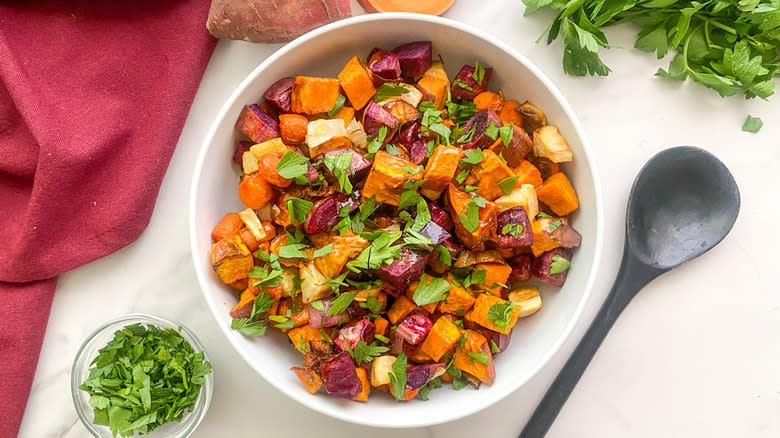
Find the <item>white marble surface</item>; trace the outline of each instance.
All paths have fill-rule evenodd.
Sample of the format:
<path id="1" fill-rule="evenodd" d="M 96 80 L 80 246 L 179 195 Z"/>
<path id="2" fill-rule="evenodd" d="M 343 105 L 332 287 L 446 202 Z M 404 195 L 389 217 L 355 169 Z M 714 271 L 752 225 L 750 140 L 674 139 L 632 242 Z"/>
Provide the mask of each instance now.
<path id="1" fill-rule="evenodd" d="M 460 0 L 445 16 L 480 28 L 508 42 L 539 66 L 566 95 L 585 128 L 603 175 L 607 239 L 595 290 L 575 331 L 546 368 L 520 390 L 488 410 L 453 423 L 423 429 L 385 430 L 347 424 L 313 412 L 289 399 L 259 378 L 227 343 L 208 310 L 196 283 L 189 249 L 186 212 L 192 173 L 200 143 L 221 105 L 245 75 L 278 47 L 222 41 L 214 52 L 165 179 L 150 226 L 137 242 L 110 256 L 61 276 L 20 437 L 88 437 L 72 406 L 69 386 L 70 364 L 83 338 L 103 321 L 131 312 L 150 312 L 180 320 L 199 334 L 211 355 L 217 373 L 216 390 L 209 413 L 194 437 L 233 436 L 314 436 L 433 437 L 515 437 L 600 306 L 616 272 L 622 245 L 625 202 L 634 176 L 647 159 L 665 147 L 684 144 L 703 146 L 718 155 L 731 169 L 742 191 L 742 212 L 732 233 L 720 246 L 699 259 L 654 281 L 635 299 L 616 324 L 549 433 L 550 438 L 591 437 L 778 437 L 780 432 L 780 296 L 772 277 L 777 273 L 780 236 L 773 228 L 780 222 L 776 183 L 780 170 L 780 108 L 776 102 L 746 101 L 738 97 L 723 99 L 699 86 L 666 82 L 651 75 L 664 62 L 632 48 L 635 29 L 626 25 L 609 30 L 610 43 L 626 47 L 605 52 L 603 58 L 614 71 L 608 78 L 573 78 L 562 75 L 560 46 L 534 44 L 548 22 L 542 15 L 524 18 L 519 0 Z M 739 130 L 747 113 L 764 118 L 765 126 L 757 135 Z"/>

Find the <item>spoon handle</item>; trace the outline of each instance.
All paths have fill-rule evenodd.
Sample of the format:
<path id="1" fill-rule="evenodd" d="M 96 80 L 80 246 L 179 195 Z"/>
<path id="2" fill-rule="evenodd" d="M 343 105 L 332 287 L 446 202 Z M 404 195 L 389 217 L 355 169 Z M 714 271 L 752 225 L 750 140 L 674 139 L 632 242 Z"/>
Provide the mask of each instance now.
<path id="1" fill-rule="evenodd" d="M 588 330 L 548 390 L 518 438 L 543 438 L 552 424 L 618 316 L 640 289 L 664 271 L 658 270 L 642 263 L 633 256 L 626 248 L 618 274 L 612 289 Z"/>

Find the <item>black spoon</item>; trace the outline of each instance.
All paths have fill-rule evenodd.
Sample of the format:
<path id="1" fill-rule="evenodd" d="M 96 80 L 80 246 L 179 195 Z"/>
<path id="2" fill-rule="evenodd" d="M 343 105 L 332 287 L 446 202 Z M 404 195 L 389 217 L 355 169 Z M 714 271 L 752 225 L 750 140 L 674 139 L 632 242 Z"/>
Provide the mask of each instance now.
<path id="1" fill-rule="evenodd" d="M 521 433 L 519 438 L 543 438 L 618 316 L 636 294 L 649 282 L 660 275 L 704 253 L 715 246 L 728 234 L 736 220 L 740 206 L 739 190 L 732 175 L 722 162 L 708 152 L 695 147 L 683 146 L 665 150 L 653 157 L 643 168 L 635 181 L 628 201 L 626 233 L 622 263 L 612 289 L 588 330 L 554 381 Z"/>

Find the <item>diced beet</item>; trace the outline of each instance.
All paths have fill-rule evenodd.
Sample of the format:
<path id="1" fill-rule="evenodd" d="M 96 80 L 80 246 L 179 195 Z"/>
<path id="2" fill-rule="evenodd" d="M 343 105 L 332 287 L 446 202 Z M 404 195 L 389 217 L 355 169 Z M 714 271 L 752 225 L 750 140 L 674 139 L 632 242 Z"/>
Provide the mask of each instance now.
<path id="1" fill-rule="evenodd" d="M 449 233 L 443 228 L 434 221 L 429 221 L 419 232 L 421 235 L 430 239 L 436 244 L 438 244 L 452 237 L 450 233 Z"/>
<path id="2" fill-rule="evenodd" d="M 392 50 L 400 63 L 401 73 L 402 77 L 419 77 L 432 66 L 432 43 L 429 41 L 418 41 L 402 45 Z"/>
<path id="3" fill-rule="evenodd" d="M 406 390 L 418 390 L 435 378 L 443 374 L 447 365 L 444 363 L 435 363 L 431 364 L 425 364 L 413 366 L 407 369 L 407 375 Z"/>
<path id="4" fill-rule="evenodd" d="M 453 226 L 453 222 L 449 214 L 443 209 L 433 202 L 428 205 L 431 216 L 432 221 L 440 226 L 448 232 L 452 230 Z"/>
<path id="5" fill-rule="evenodd" d="M 464 249 L 454 238 L 450 238 L 445 240 L 440 243 L 449 250 L 452 259 L 455 260 L 460 254 Z"/>
<path id="6" fill-rule="evenodd" d="M 469 141 L 461 145 L 463 149 L 484 148 L 491 144 L 495 141 L 485 134 L 485 131 L 491 122 L 498 128 L 502 125 L 501 121 L 497 113 L 489 107 L 478 112 L 468 120 L 464 128 L 464 133 L 469 133 L 474 129 Z"/>
<path id="7" fill-rule="evenodd" d="M 233 156 L 233 162 L 237 164 L 243 169 L 243 153 L 249 150 L 251 143 L 244 141 L 240 141 L 236 143 L 236 147 Z"/>
<path id="8" fill-rule="evenodd" d="M 346 205 L 350 205 L 350 212 L 355 210 L 359 204 L 344 194 L 338 193 L 322 199 L 315 202 L 314 205 L 307 215 L 305 225 L 305 231 L 310 234 L 326 232 L 340 220 L 338 214 L 341 208 Z"/>
<path id="9" fill-rule="evenodd" d="M 413 313 L 403 320 L 396 328 L 396 333 L 408 343 L 412 345 L 417 345 L 426 337 L 433 324 L 427 317 L 420 313 Z"/>
<path id="10" fill-rule="evenodd" d="M 357 375 L 355 365 L 348 352 L 343 352 L 332 360 L 321 365 L 320 368 L 328 395 L 337 398 L 351 399 L 358 395 L 362 389 L 362 385 Z"/>
<path id="11" fill-rule="evenodd" d="M 380 128 L 383 126 L 387 126 L 387 133 L 385 137 L 385 142 L 388 142 L 394 135 L 399 126 L 399 122 L 395 117 L 382 107 L 371 100 L 365 108 L 362 122 L 367 135 L 374 137 L 378 136 Z"/>
<path id="12" fill-rule="evenodd" d="M 529 246 L 533 245 L 533 234 L 530 222 L 527 214 L 523 206 L 517 206 L 501 212 L 497 214 L 497 231 L 498 247 L 511 248 Z M 512 232 L 514 227 L 522 227 L 515 236 Z M 508 225 L 513 225 L 508 228 L 506 234 L 503 229 Z"/>
<path id="13" fill-rule="evenodd" d="M 388 288 L 397 292 L 402 292 L 413 282 L 420 278 L 427 263 L 429 252 L 423 255 L 413 251 L 408 248 L 403 248 L 400 252 L 401 258 L 394 260 L 389 264 L 383 264 L 377 271 L 377 276 L 382 280 Z"/>
<path id="14" fill-rule="evenodd" d="M 493 331 L 491 339 L 493 343 L 498 348 L 499 352 L 505 351 L 508 347 L 510 343 L 511 339 L 511 330 L 508 334 L 504 334 Z M 492 354 L 498 354 L 497 352 Z M 492 347 L 491 350 L 492 353 Z"/>
<path id="15" fill-rule="evenodd" d="M 421 164 L 427 156 L 427 143 L 430 139 L 421 132 L 420 123 L 416 122 L 406 124 L 400 131 L 396 139 L 396 142 L 404 146 L 409 151 L 410 161 L 416 164 Z"/>
<path id="16" fill-rule="evenodd" d="M 562 248 L 557 248 L 542 254 L 533 261 L 531 268 L 531 273 L 540 280 L 551 285 L 561 287 L 564 283 L 568 274 L 568 270 L 555 274 L 550 274 L 551 266 L 553 262 L 553 258 L 557 256 L 570 261 L 571 259 L 571 254 L 569 250 Z"/>
<path id="17" fill-rule="evenodd" d="M 368 318 L 364 318 L 349 326 L 342 328 L 334 341 L 334 344 L 343 351 L 348 351 L 347 345 L 349 345 L 349 349 L 354 348 L 359 341 L 369 343 L 373 342 L 375 331 L 375 326 Z"/>
<path id="18" fill-rule="evenodd" d="M 291 77 L 286 77 L 277 81 L 266 90 L 263 96 L 266 101 L 270 102 L 280 110 L 285 113 L 291 113 L 291 96 L 295 79 Z"/>
<path id="19" fill-rule="evenodd" d="M 416 346 L 408 343 L 397 332 L 393 336 L 389 352 L 390 354 L 397 355 L 402 351 L 409 357 L 413 356 Z"/>
<path id="20" fill-rule="evenodd" d="M 359 153 L 350 149 L 344 148 L 337 148 L 325 151 L 323 155 L 339 155 L 346 152 L 352 152 L 351 162 L 351 166 L 347 173 L 350 179 L 357 180 L 362 179 L 370 170 L 372 163 L 366 159 Z M 332 175 L 329 169 L 325 171 Z"/>
<path id="21" fill-rule="evenodd" d="M 501 145 L 499 152 L 509 166 L 513 168 L 519 166 L 524 159 L 533 148 L 533 141 L 521 127 L 513 126 L 513 135 L 508 145 Z"/>
<path id="22" fill-rule="evenodd" d="M 493 69 L 491 68 L 484 68 L 485 72 L 481 84 L 477 83 L 473 76 L 475 68 L 470 65 L 464 65 L 458 73 L 452 83 L 451 92 L 453 99 L 460 100 L 465 100 L 472 101 L 478 94 L 487 90 L 489 82 Z M 461 81 L 474 91 L 472 91 L 461 86 Z"/>
<path id="23" fill-rule="evenodd" d="M 401 76 L 401 66 L 396 55 L 393 53 L 378 49 L 374 49 L 370 55 L 367 64 L 368 69 L 371 73 L 374 79 L 374 82 L 377 87 L 383 83 L 386 82 L 399 80 Z"/>
<path id="24" fill-rule="evenodd" d="M 279 137 L 279 128 L 277 122 L 257 105 L 253 104 L 244 107 L 236 123 L 235 127 L 256 143 L 260 143 L 274 138 Z"/>
<path id="25" fill-rule="evenodd" d="M 348 318 L 348 313 L 344 311 L 328 317 L 327 313 L 331 306 L 332 301 L 321 301 L 324 310 L 319 310 L 310 305 L 308 306 L 309 324 L 312 328 L 318 329 L 322 327 L 333 327 L 337 326 L 340 320 Z"/>
<path id="26" fill-rule="evenodd" d="M 508 262 L 512 269 L 512 271 L 508 280 L 511 283 L 526 282 L 531 279 L 531 267 L 532 259 L 531 255 L 523 254 L 512 258 Z"/>
<path id="27" fill-rule="evenodd" d="M 559 243 L 563 248 L 571 248 L 580 246 L 582 238 L 581 234 L 569 225 L 564 223 L 555 229 L 551 234 L 552 239 Z"/>
<path id="28" fill-rule="evenodd" d="M 312 184 L 317 182 L 318 180 L 319 182 L 319 173 L 315 167 L 309 162 L 307 163 L 308 167 L 307 171 L 304 175 L 308 182 Z"/>

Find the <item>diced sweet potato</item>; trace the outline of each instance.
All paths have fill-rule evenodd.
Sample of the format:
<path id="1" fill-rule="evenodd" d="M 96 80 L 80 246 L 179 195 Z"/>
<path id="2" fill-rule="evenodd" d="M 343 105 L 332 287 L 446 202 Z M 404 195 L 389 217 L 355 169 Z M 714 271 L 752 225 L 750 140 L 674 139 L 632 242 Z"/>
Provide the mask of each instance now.
<path id="1" fill-rule="evenodd" d="M 523 129 L 525 124 L 524 117 L 516 110 L 520 106 L 519 102 L 512 100 L 507 100 L 503 102 L 501 107 L 498 111 L 499 117 L 504 125 L 512 124 L 516 127 Z"/>
<path id="2" fill-rule="evenodd" d="M 489 108 L 497 112 L 501 110 L 502 106 L 502 99 L 500 95 L 496 93 L 488 91 L 484 91 L 475 96 L 473 103 L 474 103 L 478 111 L 484 109 Z"/>
<path id="3" fill-rule="evenodd" d="M 355 109 L 349 106 L 344 106 L 331 118 L 335 119 L 339 119 L 343 121 L 345 126 L 346 127 L 354 118 L 355 113 Z M 350 137 L 347 135 L 348 139 Z"/>
<path id="4" fill-rule="evenodd" d="M 493 68 L 484 68 L 484 76 L 479 84 L 473 76 L 476 67 L 469 65 L 464 65 L 457 74 L 453 82 L 451 92 L 453 99 L 472 101 L 478 94 L 487 90 Z"/>
<path id="5" fill-rule="evenodd" d="M 445 300 L 439 303 L 439 312 L 446 313 L 462 316 L 473 306 L 475 299 L 473 295 L 468 291 L 465 288 L 452 284 L 452 287 L 449 291 Z"/>
<path id="6" fill-rule="evenodd" d="M 493 384 L 495 377 L 495 372 L 492 355 L 488 341 L 483 335 L 476 331 L 472 330 L 467 330 L 465 335 L 466 337 L 462 348 L 457 348 L 453 364 L 457 368 L 464 372 L 476 378 L 489 386 Z M 486 365 L 468 354 L 470 353 L 479 354 L 487 358 L 488 363 Z"/>
<path id="7" fill-rule="evenodd" d="M 414 168 L 417 166 L 405 159 L 391 155 L 383 151 L 379 151 L 376 155 L 370 172 L 366 180 L 364 188 L 361 193 L 364 198 L 369 198 L 374 195 L 377 201 L 396 206 L 399 204 L 401 194 L 406 190 L 403 187 L 407 181 L 419 181 L 422 177 L 422 173 L 418 172 L 411 175 L 404 168 Z"/>
<path id="8" fill-rule="evenodd" d="M 330 141 L 338 138 L 347 139 L 347 147 L 351 146 L 351 142 L 346 138 L 347 134 L 345 126 L 341 119 L 320 119 L 311 121 L 307 126 L 306 143 L 308 145 L 311 158 L 318 158 L 324 151 L 338 147 L 344 147 Z"/>
<path id="9" fill-rule="evenodd" d="M 231 309 L 230 314 L 231 318 L 248 318 L 251 314 L 254 303 L 256 296 L 251 289 L 256 289 L 254 288 L 247 288 L 241 293 L 239 302 Z"/>
<path id="10" fill-rule="evenodd" d="M 387 329 L 389 325 L 389 321 L 386 319 L 381 317 L 374 320 L 375 328 L 375 335 L 379 335 L 386 336 Z"/>
<path id="11" fill-rule="evenodd" d="M 351 249 L 340 239 L 338 239 L 333 242 L 333 246 L 331 252 L 324 256 L 314 259 L 315 264 L 320 271 L 328 278 L 334 278 L 339 275 L 350 258 Z"/>
<path id="12" fill-rule="evenodd" d="M 553 175 L 545 181 L 541 189 L 537 190 L 538 199 L 550 208 L 556 214 L 560 216 L 565 216 L 576 210 L 579 206 L 578 198 L 574 189 L 568 179 L 562 171 Z"/>
<path id="13" fill-rule="evenodd" d="M 408 248 L 403 248 L 400 252 L 401 258 L 393 260 L 390 264 L 384 264 L 376 271 L 376 275 L 385 282 L 385 286 L 388 292 L 402 293 L 412 283 L 420 278 L 424 271 L 430 253 L 420 254 Z"/>
<path id="14" fill-rule="evenodd" d="M 380 129 L 384 125 L 387 129 L 387 133 L 385 137 L 385 142 L 389 141 L 395 134 L 400 125 L 399 121 L 391 114 L 386 110 L 374 102 L 372 100 L 365 108 L 362 123 L 366 134 L 373 137 L 377 137 Z"/>
<path id="15" fill-rule="evenodd" d="M 293 301 L 291 298 L 281 299 L 275 315 L 278 315 L 284 317 L 295 322 L 293 327 L 297 327 L 308 326 L 309 322 L 308 306 L 303 305 L 300 295 L 298 295 L 293 306 Z M 290 329 L 279 329 L 284 332 L 289 332 Z M 281 287 L 279 293 L 281 294 Z"/>
<path id="16" fill-rule="evenodd" d="M 419 105 L 423 97 L 422 92 L 418 88 L 413 85 L 401 82 L 396 85 L 405 87 L 409 91 L 399 96 L 391 96 L 382 100 L 377 102 L 377 104 L 383 107 L 391 103 L 398 101 L 402 101 L 407 103 L 416 109 Z"/>
<path id="17" fill-rule="evenodd" d="M 287 113 L 291 112 L 291 99 L 292 91 L 295 79 L 291 77 L 285 77 L 272 84 L 265 92 L 263 96 L 266 101 L 272 103 L 280 112 Z"/>
<path id="18" fill-rule="evenodd" d="M 467 206 L 472 200 L 472 196 L 457 189 L 454 185 L 450 184 L 448 190 L 448 207 L 454 220 L 456 234 L 464 245 L 470 249 L 475 250 L 480 250 L 484 249 L 484 242 L 495 239 L 497 222 L 496 220 L 497 208 L 493 202 L 486 201 L 485 206 L 478 209 L 479 220 L 477 228 L 471 233 L 464 225 L 460 213 L 465 214 Z"/>
<path id="19" fill-rule="evenodd" d="M 523 160 L 520 165 L 514 168 L 515 174 L 519 177 L 515 185 L 516 187 L 525 184 L 530 184 L 537 190 L 541 188 L 543 184 L 543 180 L 539 171 L 529 160 Z"/>
<path id="20" fill-rule="evenodd" d="M 365 106 L 375 93 L 375 88 L 370 75 L 364 68 L 357 56 L 353 56 L 339 74 L 338 77 L 341 86 L 354 109 L 359 110 Z"/>
<path id="21" fill-rule="evenodd" d="M 520 128 L 513 126 L 513 133 L 511 138 L 506 146 L 500 138 L 491 146 L 491 150 L 497 154 L 500 154 L 506 161 L 507 165 L 513 168 L 519 166 L 528 154 L 533 149 L 533 142 L 526 132 Z"/>
<path id="22" fill-rule="evenodd" d="M 387 317 L 391 324 L 396 324 L 402 320 L 417 308 L 416 304 L 403 295 L 400 295 L 395 301 L 391 307 L 387 312 Z"/>
<path id="23" fill-rule="evenodd" d="M 462 151 L 460 148 L 442 145 L 438 145 L 434 150 L 426 166 L 424 178 L 427 181 L 422 185 L 420 190 L 422 194 L 432 200 L 436 200 L 451 182 L 457 170 Z"/>
<path id="24" fill-rule="evenodd" d="M 311 369 L 307 369 L 298 367 L 292 367 L 291 369 L 296 375 L 310 394 L 316 394 L 323 385 L 323 381 L 321 377 L 315 372 Z"/>
<path id="25" fill-rule="evenodd" d="M 399 46 L 391 51 L 397 56 L 400 65 L 402 77 L 419 77 L 432 66 L 432 43 L 429 41 L 416 41 Z"/>
<path id="26" fill-rule="evenodd" d="M 368 401 L 371 387 L 368 380 L 368 376 L 366 370 L 357 366 L 356 371 L 359 380 L 361 384 L 361 392 L 357 395 L 352 399 L 356 401 L 362 401 L 364 402 Z"/>
<path id="27" fill-rule="evenodd" d="M 508 294 L 508 299 L 519 309 L 518 318 L 526 317 L 538 311 L 542 306 L 542 302 L 540 294 L 537 288 L 532 286 L 525 287 L 522 287 L 514 290 Z"/>
<path id="28" fill-rule="evenodd" d="M 309 121 L 305 116 L 297 114 L 282 114 L 279 116 L 281 137 L 284 142 L 291 145 L 303 143 L 306 140 L 307 128 Z"/>
<path id="29" fill-rule="evenodd" d="M 559 260 L 564 259 L 571 262 L 571 254 L 569 250 L 561 248 L 556 248 L 538 256 L 533 262 L 531 267 L 531 271 L 534 276 L 540 280 L 551 285 L 561 287 L 564 283 L 567 277 L 568 272 L 568 268 L 562 272 L 554 273 L 550 272 L 554 263 Z"/>
<path id="30" fill-rule="evenodd" d="M 531 246 L 533 243 L 533 233 L 530 221 L 525 209 L 523 206 L 517 206 L 501 212 L 497 214 L 497 229 L 498 245 L 501 247 L 516 247 Z"/>
<path id="31" fill-rule="evenodd" d="M 232 283 L 242 278 L 246 278 L 254 266 L 253 258 L 248 248 L 242 242 L 239 236 L 235 235 L 229 238 L 221 240 L 213 244 L 211 250 L 211 262 L 220 280 L 227 284 Z"/>
<path id="32" fill-rule="evenodd" d="M 419 111 L 412 105 L 400 99 L 389 103 L 385 107 L 389 113 L 399 121 L 400 125 L 403 125 L 416 120 L 419 116 Z"/>
<path id="33" fill-rule="evenodd" d="M 493 152 L 489 150 L 483 150 L 484 160 L 476 167 L 472 170 L 472 174 L 478 181 L 477 185 L 479 188 L 476 193 L 489 201 L 493 201 L 504 194 L 503 190 L 499 184 L 500 181 L 510 177 L 515 176 L 512 170 Z"/>
<path id="34" fill-rule="evenodd" d="M 506 285 L 512 269 L 507 263 L 479 263 L 474 266 L 475 270 L 484 270 L 486 273 L 484 282 L 478 287 L 488 289 L 495 295 L 501 295 L 502 285 Z"/>
<path id="35" fill-rule="evenodd" d="M 535 130 L 533 138 L 533 149 L 535 155 L 547 158 L 556 163 L 569 162 L 573 160 L 573 154 L 567 143 L 555 125 L 546 125 Z"/>
<path id="36" fill-rule="evenodd" d="M 367 66 L 373 77 L 374 84 L 378 86 L 385 82 L 398 81 L 401 77 L 401 69 L 399 61 L 397 57 L 394 53 L 378 49 L 374 49 L 369 56 Z"/>
<path id="37" fill-rule="evenodd" d="M 424 76 L 417 82 L 416 86 L 422 94 L 422 100 L 433 102 L 435 106 L 439 109 L 443 108 L 447 97 L 447 92 L 449 85 L 449 81 L 433 76 Z"/>
<path id="38" fill-rule="evenodd" d="M 419 285 L 420 281 L 414 281 L 404 292 L 407 298 L 413 301 L 414 293 Z M 436 309 L 438 303 L 430 303 L 420 307 L 424 310 L 429 314 L 432 314 Z M 427 258 L 428 262 L 431 258 L 430 256 Z"/>
<path id="39" fill-rule="evenodd" d="M 238 233 L 243 224 L 238 214 L 234 212 L 231 212 L 224 215 L 223 217 L 213 229 L 211 234 L 212 238 L 215 242 L 221 240 L 231 237 Z"/>
<path id="40" fill-rule="evenodd" d="M 503 330 L 497 326 L 490 320 L 489 315 L 490 308 L 495 304 L 504 303 L 508 301 L 494 295 L 490 295 L 482 292 L 478 296 L 472 310 L 466 315 L 466 319 L 479 325 L 487 329 L 497 332 L 506 334 L 510 332 L 515 324 L 519 314 L 519 309 L 515 308 L 510 315 L 510 319 L 505 329 Z"/>
<path id="41" fill-rule="evenodd" d="M 325 113 L 331 110 L 335 105 L 340 93 L 340 87 L 338 79 L 332 78 L 323 78 L 296 76 L 291 99 L 291 107 L 293 112 L 307 114 L 316 114 Z"/>
<path id="42" fill-rule="evenodd" d="M 486 130 L 491 124 L 497 128 L 501 127 L 501 122 L 496 112 L 491 109 L 483 109 L 475 114 L 469 119 L 464 127 L 464 134 L 467 139 L 461 146 L 464 149 L 485 148 L 491 145 L 495 140 L 485 134 Z"/>
<path id="43" fill-rule="evenodd" d="M 423 352 L 436 361 L 451 350 L 457 342 L 461 335 L 461 331 L 450 319 L 445 316 L 441 316 L 433 325 L 429 333 L 423 341 L 419 348 Z"/>
<path id="44" fill-rule="evenodd" d="M 541 220 L 537 220 L 532 223 L 533 239 L 533 243 L 531 247 L 533 255 L 537 257 L 546 252 L 556 248 L 560 247 L 560 243 L 553 239 L 551 234 L 549 233 L 548 228 Z"/>
<path id="45" fill-rule="evenodd" d="M 271 186 L 261 174 L 255 173 L 244 178 L 239 185 L 238 190 L 239 197 L 246 207 L 252 209 L 260 209 L 272 199 L 274 191 Z"/>
<path id="46" fill-rule="evenodd" d="M 313 328 L 309 325 L 303 325 L 303 326 L 292 328 L 287 334 L 293 346 L 303 354 L 305 354 L 310 342 L 314 340 L 323 340 L 324 333 L 318 328 Z M 306 346 L 306 349 L 302 348 Z"/>
<path id="47" fill-rule="evenodd" d="M 279 130 L 277 122 L 257 105 L 254 104 L 245 106 L 240 114 L 235 126 L 240 131 L 256 143 L 260 143 L 279 136 Z"/>

